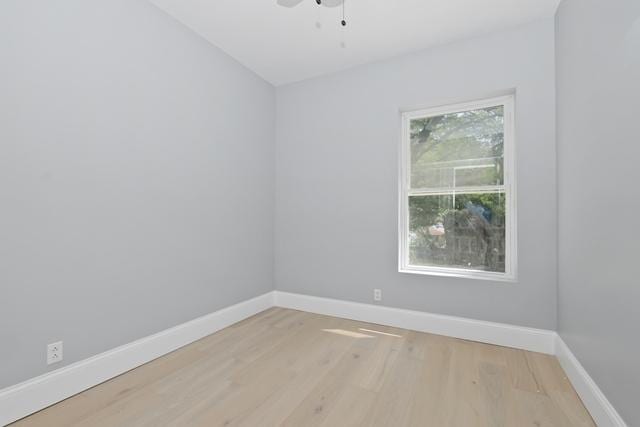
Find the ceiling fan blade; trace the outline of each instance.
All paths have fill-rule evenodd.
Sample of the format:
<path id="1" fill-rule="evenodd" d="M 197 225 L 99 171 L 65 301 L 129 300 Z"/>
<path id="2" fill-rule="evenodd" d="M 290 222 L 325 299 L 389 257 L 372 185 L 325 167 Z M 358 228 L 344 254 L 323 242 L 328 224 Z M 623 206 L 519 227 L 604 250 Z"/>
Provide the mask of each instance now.
<path id="1" fill-rule="evenodd" d="M 291 8 L 297 5 L 303 1 L 304 0 L 277 0 L 277 4 L 284 7 Z"/>
<path id="2" fill-rule="evenodd" d="M 328 7 L 335 7 L 340 6 L 343 4 L 344 0 L 322 0 L 322 5 Z"/>

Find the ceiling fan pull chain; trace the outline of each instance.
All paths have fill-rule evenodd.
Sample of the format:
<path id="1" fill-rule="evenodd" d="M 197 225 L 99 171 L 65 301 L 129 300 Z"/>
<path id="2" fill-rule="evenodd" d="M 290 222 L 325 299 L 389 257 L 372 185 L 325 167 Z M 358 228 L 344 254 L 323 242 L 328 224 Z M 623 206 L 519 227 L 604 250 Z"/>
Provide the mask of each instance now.
<path id="1" fill-rule="evenodd" d="M 346 0 L 343 0 L 342 5 L 342 19 L 341 23 L 343 27 L 347 25 L 345 18 L 345 6 Z"/>
<path id="2" fill-rule="evenodd" d="M 291 0 L 277 0 L 278 4 L 288 7 L 292 7 L 298 4 L 304 0 L 294 0 L 291 3 Z M 345 16 L 345 6 L 346 0 L 341 0 L 342 10 L 342 14 L 341 24 L 344 28 L 347 24 Z M 330 1 L 327 7 L 334 7 L 339 5 L 340 1 L 336 2 Z M 320 6 L 322 5 L 322 0 L 315 0 L 316 4 Z"/>

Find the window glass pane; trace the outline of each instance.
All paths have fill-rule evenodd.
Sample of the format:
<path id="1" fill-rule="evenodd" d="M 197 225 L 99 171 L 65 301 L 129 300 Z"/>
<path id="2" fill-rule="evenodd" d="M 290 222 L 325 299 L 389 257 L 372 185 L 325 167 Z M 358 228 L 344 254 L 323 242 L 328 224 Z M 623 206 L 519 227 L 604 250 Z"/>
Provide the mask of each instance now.
<path id="1" fill-rule="evenodd" d="M 496 106 L 485 108 L 410 120 L 411 171 L 411 188 L 451 188 L 465 186 L 503 185 L 504 123 L 504 106 Z"/>
<path id="2" fill-rule="evenodd" d="M 477 194 L 457 194 L 418 196 L 409 196 L 409 264 L 416 266 L 436 266 L 496 272 L 505 272 L 505 194 L 500 192 Z"/>

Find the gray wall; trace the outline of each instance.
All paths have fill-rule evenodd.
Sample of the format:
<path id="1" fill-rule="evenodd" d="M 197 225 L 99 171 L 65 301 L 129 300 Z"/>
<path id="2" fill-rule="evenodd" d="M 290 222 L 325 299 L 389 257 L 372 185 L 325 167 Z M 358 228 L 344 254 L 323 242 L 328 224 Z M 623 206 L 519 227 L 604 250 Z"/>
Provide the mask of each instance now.
<path id="1" fill-rule="evenodd" d="M 275 282 L 278 290 L 371 303 L 374 288 L 382 288 L 385 305 L 551 329 L 556 328 L 556 187 L 554 23 L 551 18 L 510 31 L 457 43 L 283 87 L 277 88 L 276 247 Z M 476 98 L 515 88 L 517 92 L 517 136 L 519 243 L 519 282 L 514 284 L 405 274 L 397 272 L 397 216 L 398 154 L 401 108 L 422 107 Z"/>
<path id="2" fill-rule="evenodd" d="M 275 99 L 274 88 L 143 0 L 66 1 L 4 0 L 0 4 L 0 293 L 0 388 L 45 372 L 45 345 L 52 341 L 65 340 L 65 365 L 232 304 L 272 290 Z"/>
<path id="3" fill-rule="evenodd" d="M 640 426 L 640 408 L 638 404 L 640 345 L 638 340 L 640 320 L 640 288 L 637 274 L 640 200 L 639 136 L 640 92 L 640 2 L 636 0 L 564 0 L 557 14 L 558 157 L 559 186 L 559 328 L 561 336 L 629 425 Z"/>

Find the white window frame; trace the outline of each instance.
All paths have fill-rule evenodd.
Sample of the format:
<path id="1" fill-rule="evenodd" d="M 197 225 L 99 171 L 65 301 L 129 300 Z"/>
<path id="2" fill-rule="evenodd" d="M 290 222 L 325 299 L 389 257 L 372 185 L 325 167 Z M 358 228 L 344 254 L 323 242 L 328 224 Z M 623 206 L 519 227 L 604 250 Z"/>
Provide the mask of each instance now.
<path id="1" fill-rule="evenodd" d="M 515 149 L 515 133 L 514 94 L 420 110 L 402 112 L 402 130 L 400 156 L 399 199 L 399 246 L 398 250 L 399 258 L 399 272 L 406 273 L 511 282 L 515 282 L 517 278 L 517 239 Z M 505 228 L 505 272 L 496 272 L 450 267 L 424 266 L 410 265 L 409 260 L 408 236 L 409 232 L 409 197 L 411 170 L 410 155 L 410 121 L 414 119 L 423 118 L 465 111 L 487 108 L 497 106 L 504 106 L 504 183 L 503 187 L 506 199 Z M 473 188 L 468 187 L 464 189 L 464 194 L 486 191 L 486 187 Z M 427 194 L 452 193 L 450 189 L 434 189 Z"/>

